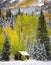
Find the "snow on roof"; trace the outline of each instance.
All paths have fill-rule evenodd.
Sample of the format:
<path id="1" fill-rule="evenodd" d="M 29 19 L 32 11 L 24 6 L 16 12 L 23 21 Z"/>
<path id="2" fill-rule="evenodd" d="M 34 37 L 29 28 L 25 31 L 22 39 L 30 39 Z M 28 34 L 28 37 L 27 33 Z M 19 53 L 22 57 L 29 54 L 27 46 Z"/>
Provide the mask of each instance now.
<path id="1" fill-rule="evenodd" d="M 26 55 L 29 56 L 29 54 L 25 51 L 19 51 L 22 55 Z"/>

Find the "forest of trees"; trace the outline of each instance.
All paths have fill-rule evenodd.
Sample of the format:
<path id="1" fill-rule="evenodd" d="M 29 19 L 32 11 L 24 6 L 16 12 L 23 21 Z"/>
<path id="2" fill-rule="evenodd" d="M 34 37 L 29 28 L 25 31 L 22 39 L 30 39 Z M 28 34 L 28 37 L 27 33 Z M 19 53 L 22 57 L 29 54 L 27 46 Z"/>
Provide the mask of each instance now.
<path id="1" fill-rule="evenodd" d="M 38 42 L 36 42 L 36 38 L 38 37 L 39 39 L 41 39 L 40 43 L 44 43 L 42 44 L 42 48 L 41 47 L 39 49 L 42 49 L 43 52 L 42 53 L 44 53 L 43 55 L 46 55 L 46 57 L 42 59 L 43 60 L 44 59 L 44 60 L 47 59 L 47 56 L 48 56 L 48 52 L 50 52 L 50 51 L 48 51 L 47 47 L 49 46 L 49 43 L 50 42 L 48 37 L 51 35 L 51 33 L 50 33 L 51 31 L 50 31 L 50 28 L 48 27 L 48 25 L 44 19 L 44 15 L 42 14 L 42 11 L 39 18 L 38 18 L 38 16 L 35 15 L 27 15 L 27 14 L 20 13 L 20 10 L 18 11 L 18 15 L 16 16 L 16 18 L 14 22 L 16 23 L 14 24 L 14 29 L 11 28 L 10 26 L 7 26 L 8 27 L 2 28 L 2 26 L 0 26 L 0 55 L 2 55 L 2 57 L 5 56 L 5 52 L 8 53 L 8 55 L 11 55 L 11 56 L 15 55 L 18 51 L 27 51 L 30 54 L 30 56 L 32 56 L 32 53 L 35 53 L 33 52 L 34 51 L 34 44 L 35 44 L 35 47 L 37 43 L 38 43 L 39 46 L 39 41 Z M 11 17 L 11 11 L 9 10 L 6 15 L 7 18 Z M 5 34 L 8 36 L 8 40 L 7 37 L 5 38 Z M 7 60 L 9 60 L 9 56 L 7 56 L 8 58 Z M 8 46 L 8 48 L 7 47 L 5 47 L 5 45 Z M 9 47 L 11 51 L 9 51 Z M 37 31 L 37 28 L 38 28 L 38 31 Z M 42 37 L 45 36 L 45 38 Z M 45 42 L 48 42 L 48 43 L 45 43 Z M 4 51 L 4 50 L 7 50 L 7 51 Z M 3 60 L 6 60 L 6 59 L 3 59 Z M 8 14 L 10 14 L 9 16 Z M 46 40 L 44 41 L 44 39 Z M 42 48 L 44 48 L 43 50 Z M 7 52 L 7 51 L 9 51 L 9 52 Z M 10 47 L 9 44 L 10 44 Z M 48 45 L 48 46 L 45 45 Z M 38 26 L 40 26 L 38 27 Z M 47 32 L 47 31 L 49 31 Z M 36 44 L 35 43 L 36 42 Z M 9 53 L 9 52 L 11 52 Z M 38 54 L 36 53 L 36 54 Z M 47 27 L 46 27 L 47 26 Z M 41 45 L 41 44 L 40 44 Z M 38 49 L 38 48 L 37 49 Z M 8 50 L 7 49 L 8 49 Z M 7 55 L 7 54 L 6 54 Z M 4 57 L 5 58 L 5 57 Z"/>

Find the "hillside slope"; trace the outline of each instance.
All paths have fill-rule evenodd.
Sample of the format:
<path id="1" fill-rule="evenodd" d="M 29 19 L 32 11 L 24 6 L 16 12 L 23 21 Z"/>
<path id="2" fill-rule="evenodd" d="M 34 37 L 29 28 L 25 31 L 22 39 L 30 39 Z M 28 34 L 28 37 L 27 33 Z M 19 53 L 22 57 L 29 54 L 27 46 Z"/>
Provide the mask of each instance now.
<path id="1" fill-rule="evenodd" d="M 39 1 L 37 0 L 27 0 L 20 2 L 19 6 L 20 5 L 22 7 L 26 7 L 34 4 L 34 5 Z"/>

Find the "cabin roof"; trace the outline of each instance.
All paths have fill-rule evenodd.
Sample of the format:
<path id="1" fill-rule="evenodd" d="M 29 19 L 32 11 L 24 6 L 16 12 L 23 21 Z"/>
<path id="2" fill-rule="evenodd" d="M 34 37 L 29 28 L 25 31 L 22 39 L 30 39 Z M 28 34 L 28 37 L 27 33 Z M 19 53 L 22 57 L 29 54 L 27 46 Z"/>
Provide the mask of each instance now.
<path id="1" fill-rule="evenodd" d="M 22 55 L 29 56 L 29 54 L 25 51 L 20 51 L 18 52 Z"/>

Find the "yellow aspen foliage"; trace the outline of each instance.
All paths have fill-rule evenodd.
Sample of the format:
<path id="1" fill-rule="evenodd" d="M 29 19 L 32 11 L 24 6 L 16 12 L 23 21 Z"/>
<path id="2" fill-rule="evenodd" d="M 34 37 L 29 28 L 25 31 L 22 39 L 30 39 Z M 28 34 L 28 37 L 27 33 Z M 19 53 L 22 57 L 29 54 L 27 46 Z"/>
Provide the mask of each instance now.
<path id="1" fill-rule="evenodd" d="M 44 18 L 51 19 L 51 14 L 45 14 L 44 16 L 46 17 Z"/>
<path id="2" fill-rule="evenodd" d="M 19 37 L 17 35 L 15 30 L 12 30 L 9 26 L 4 29 L 4 30 L 7 35 L 8 35 L 11 45 L 11 50 L 12 54 L 14 54 L 18 51 L 20 50 Z"/>
<path id="3" fill-rule="evenodd" d="M 26 56 L 23 56 L 22 54 L 21 59 L 22 61 L 27 60 Z"/>
<path id="4" fill-rule="evenodd" d="M 1 25 L 0 28 L 0 34 L 3 33 L 3 29 Z"/>
<path id="5" fill-rule="evenodd" d="M 48 35 L 49 36 L 51 36 L 51 28 L 48 27 L 48 26 L 47 24 Z"/>
<path id="6" fill-rule="evenodd" d="M 6 18 L 6 13 L 2 13 L 2 17 L 3 19 Z"/>
<path id="7" fill-rule="evenodd" d="M 0 35 L 0 54 L 1 54 L 4 42 L 5 42 L 4 35 L 2 32 Z"/>
<path id="8" fill-rule="evenodd" d="M 34 15 L 26 15 L 26 14 L 23 14 L 22 16 L 19 15 L 19 16 L 17 16 L 17 18 L 16 17 L 15 30 L 19 38 L 21 38 L 20 40 L 21 40 L 21 43 L 27 44 L 26 43 L 25 40 L 26 40 L 26 36 L 28 36 L 28 39 L 30 43 L 33 43 L 35 37 L 36 39 L 37 31 L 36 30 L 37 30 L 37 26 L 38 26 L 38 17 Z M 23 37 L 22 37 L 22 33 L 23 33 Z M 23 42 L 22 42 L 23 39 Z M 21 37 L 22 37 L 22 38 Z"/>
<path id="9" fill-rule="evenodd" d="M 0 46 L 3 42 L 4 44 L 4 34 L 2 32 L 0 35 Z"/>
<path id="10" fill-rule="evenodd" d="M 21 1 L 19 5 L 24 8 L 30 5 L 37 3 L 38 0 L 26 0 L 22 2 Z"/>
<path id="11" fill-rule="evenodd" d="M 23 36 L 23 34 L 21 34 L 20 39 L 21 51 L 27 51 L 26 41 L 25 40 Z"/>

